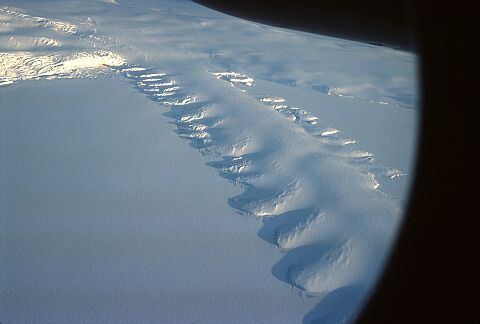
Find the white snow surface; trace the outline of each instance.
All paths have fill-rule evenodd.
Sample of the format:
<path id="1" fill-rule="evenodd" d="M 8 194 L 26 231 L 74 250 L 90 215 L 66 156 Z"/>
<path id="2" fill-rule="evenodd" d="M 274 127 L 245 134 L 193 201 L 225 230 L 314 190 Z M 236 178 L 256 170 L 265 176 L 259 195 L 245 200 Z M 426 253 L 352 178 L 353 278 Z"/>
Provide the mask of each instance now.
<path id="1" fill-rule="evenodd" d="M 261 25 L 224 15 L 188 1 L 0 1 L 0 33 L 1 195 L 0 199 L 2 255 L 0 322 L 252 322 L 303 322 L 340 323 L 352 321 L 376 283 L 399 228 L 413 172 L 417 120 L 416 55 L 391 49 Z"/>

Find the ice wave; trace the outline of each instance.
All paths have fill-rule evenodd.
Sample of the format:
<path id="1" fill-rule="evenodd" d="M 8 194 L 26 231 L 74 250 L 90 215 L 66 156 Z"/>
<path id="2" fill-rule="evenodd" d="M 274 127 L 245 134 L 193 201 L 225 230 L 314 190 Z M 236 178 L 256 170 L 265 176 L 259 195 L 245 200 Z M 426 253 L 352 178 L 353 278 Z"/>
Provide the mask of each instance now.
<path id="1" fill-rule="evenodd" d="M 207 163 L 223 177 L 243 187 L 244 193 L 229 199 L 230 206 L 239 212 L 261 218 L 265 224 L 259 232 L 260 237 L 285 251 L 285 257 L 273 268 L 274 275 L 304 293 L 310 295 L 327 294 L 341 287 L 362 286 L 365 294 L 371 287 L 387 254 L 389 245 L 400 218 L 401 207 L 398 199 L 383 191 L 379 181 L 393 181 L 404 174 L 399 171 L 383 167 L 375 163 L 373 154 L 350 146 L 357 141 L 343 137 L 338 129 L 321 125 L 318 118 L 301 108 L 289 106 L 287 100 L 278 96 L 250 97 L 247 89 L 254 85 L 254 78 L 235 72 L 213 72 L 214 77 L 231 85 L 226 88 L 205 76 L 201 77 L 199 83 L 208 85 L 197 95 L 180 86 L 173 76 L 154 68 L 127 66 L 117 72 L 130 79 L 137 89 L 152 99 L 171 108 L 166 115 L 173 119 L 180 137 L 188 139 L 201 153 L 215 156 L 221 159 Z M 221 99 L 208 93 L 222 92 Z M 235 82 L 240 78 L 249 82 Z"/>

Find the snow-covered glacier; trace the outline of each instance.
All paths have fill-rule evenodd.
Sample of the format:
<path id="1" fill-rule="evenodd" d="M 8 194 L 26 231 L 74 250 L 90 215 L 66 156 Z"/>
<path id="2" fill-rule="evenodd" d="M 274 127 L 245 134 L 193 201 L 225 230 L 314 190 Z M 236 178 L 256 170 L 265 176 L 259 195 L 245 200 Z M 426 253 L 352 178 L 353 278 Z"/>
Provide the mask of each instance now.
<path id="1" fill-rule="evenodd" d="M 0 323 L 122 322 L 135 323 L 207 322 L 338 323 L 351 322 L 375 286 L 399 228 L 413 174 L 418 114 L 416 55 L 387 48 L 262 25 L 227 16 L 187 1 L 160 0 L 74 1 L 0 1 L 0 212 L 0 283 Z"/>

